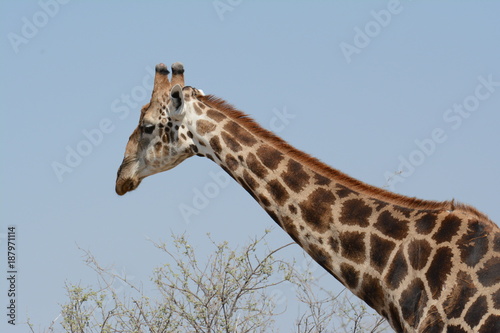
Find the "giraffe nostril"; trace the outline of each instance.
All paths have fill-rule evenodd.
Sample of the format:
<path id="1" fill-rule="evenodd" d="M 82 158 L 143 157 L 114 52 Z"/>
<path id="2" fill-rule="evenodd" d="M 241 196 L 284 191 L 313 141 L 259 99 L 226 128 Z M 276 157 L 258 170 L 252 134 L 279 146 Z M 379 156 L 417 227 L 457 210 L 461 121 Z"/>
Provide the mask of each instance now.
<path id="1" fill-rule="evenodd" d="M 133 187 L 133 182 L 134 181 L 130 180 L 126 183 L 125 187 L 126 191 L 128 191 L 132 190 L 134 186 Z"/>

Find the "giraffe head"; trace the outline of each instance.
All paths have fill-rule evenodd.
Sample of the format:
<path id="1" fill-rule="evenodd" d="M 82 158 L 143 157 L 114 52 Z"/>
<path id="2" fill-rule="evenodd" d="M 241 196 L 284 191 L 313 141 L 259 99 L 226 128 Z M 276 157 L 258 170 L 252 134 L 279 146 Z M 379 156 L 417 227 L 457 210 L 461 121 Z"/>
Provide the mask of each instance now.
<path id="1" fill-rule="evenodd" d="M 187 95 L 191 96 L 203 93 L 191 87 L 184 87 L 184 69 L 182 63 L 174 63 L 172 67 L 172 82 L 169 82 L 169 71 L 164 64 L 157 64 L 151 101 L 142 107 L 138 126 L 133 132 L 128 141 L 122 163 L 118 170 L 115 190 L 117 194 L 122 195 L 137 188 L 142 180 L 148 176 L 171 169 L 187 158 L 195 154 L 193 147 L 192 137 L 188 136 L 185 124 L 185 113 L 184 106 Z"/>

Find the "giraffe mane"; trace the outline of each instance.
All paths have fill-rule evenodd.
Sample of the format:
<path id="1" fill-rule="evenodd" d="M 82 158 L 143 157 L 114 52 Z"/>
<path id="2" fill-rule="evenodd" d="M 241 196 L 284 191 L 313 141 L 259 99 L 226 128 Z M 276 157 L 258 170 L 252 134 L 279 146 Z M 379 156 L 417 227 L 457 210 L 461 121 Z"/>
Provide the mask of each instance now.
<path id="1" fill-rule="evenodd" d="M 216 109 L 235 121 L 244 128 L 257 135 L 271 144 L 276 148 L 285 154 L 291 156 L 299 162 L 306 165 L 316 172 L 323 176 L 333 179 L 337 182 L 355 191 L 367 194 L 380 200 L 411 209 L 434 210 L 446 210 L 450 211 L 459 210 L 471 214 L 484 221 L 491 221 L 487 216 L 472 206 L 457 202 L 455 200 L 445 201 L 437 201 L 427 200 L 401 195 L 360 181 L 338 170 L 331 167 L 312 156 L 295 148 L 287 142 L 270 131 L 263 128 L 252 118 L 224 100 L 213 95 L 198 96 L 201 101 L 211 107 Z"/>

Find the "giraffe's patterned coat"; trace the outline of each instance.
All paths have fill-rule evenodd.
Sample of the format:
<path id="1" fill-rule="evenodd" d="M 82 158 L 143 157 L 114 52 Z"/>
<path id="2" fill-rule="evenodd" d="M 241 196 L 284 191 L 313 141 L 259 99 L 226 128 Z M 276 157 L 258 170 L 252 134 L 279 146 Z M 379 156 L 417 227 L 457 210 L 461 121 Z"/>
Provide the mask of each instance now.
<path id="1" fill-rule="evenodd" d="M 172 66 L 172 85 L 168 80 L 168 69 L 162 64 L 158 65 L 151 102 L 142 108 L 138 127 L 132 134 L 127 145 L 124 160 L 118 172 L 116 190 L 120 195 L 135 189 L 144 177 L 173 168 L 187 158 L 194 155 L 207 157 L 219 165 L 245 189 L 287 233 L 327 271 L 389 321 L 392 327 L 398 332 L 500 332 L 500 229 L 484 215 L 472 207 L 452 202 L 434 202 L 405 197 L 365 184 L 342 173 L 297 150 L 273 134 L 263 129 L 251 119 L 222 100 L 212 96 L 205 96 L 197 89 L 184 86 L 183 66 L 177 63 Z"/>

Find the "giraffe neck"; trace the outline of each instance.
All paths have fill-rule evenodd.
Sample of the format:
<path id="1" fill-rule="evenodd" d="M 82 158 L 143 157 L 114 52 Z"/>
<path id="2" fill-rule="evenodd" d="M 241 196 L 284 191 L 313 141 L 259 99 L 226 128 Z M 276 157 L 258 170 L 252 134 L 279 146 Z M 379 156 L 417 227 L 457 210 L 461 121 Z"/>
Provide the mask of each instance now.
<path id="1" fill-rule="evenodd" d="M 445 322 L 446 310 L 438 305 L 447 302 L 459 302 L 458 298 L 450 300 L 450 293 L 460 294 L 446 277 L 460 274 L 465 284 L 475 279 L 469 271 L 458 272 L 453 266 L 452 257 L 456 255 L 449 247 L 436 247 L 436 243 L 450 242 L 452 238 L 458 240 L 460 231 L 471 237 L 480 235 L 477 228 L 471 231 L 467 221 L 485 217 L 472 208 L 406 198 L 368 186 L 324 165 L 316 160 L 290 146 L 223 102 L 209 96 L 193 101 L 197 116 L 191 120 L 191 130 L 194 134 L 195 152 L 214 161 L 246 189 L 274 220 L 283 229 L 315 260 L 350 290 L 387 319 L 396 331 L 416 331 L 434 325 L 436 321 Z M 425 240 L 432 235 L 435 242 Z M 486 223 L 486 229 L 493 227 Z M 455 215 L 449 215 L 455 209 Z"/>

